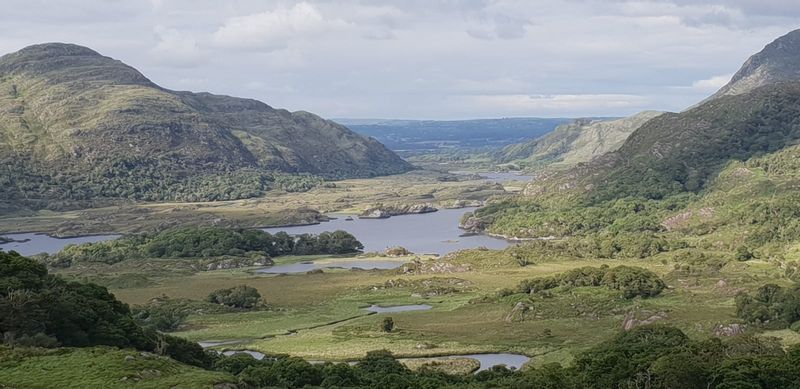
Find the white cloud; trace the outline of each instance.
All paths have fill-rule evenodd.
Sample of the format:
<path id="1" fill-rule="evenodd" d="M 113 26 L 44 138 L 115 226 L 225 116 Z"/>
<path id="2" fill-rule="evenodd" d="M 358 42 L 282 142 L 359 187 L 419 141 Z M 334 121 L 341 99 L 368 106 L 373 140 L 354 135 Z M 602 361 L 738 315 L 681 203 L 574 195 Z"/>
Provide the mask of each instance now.
<path id="1" fill-rule="evenodd" d="M 714 92 L 718 90 L 728 83 L 732 79 L 732 74 L 728 74 L 711 77 L 712 78 L 698 80 L 692 83 L 692 88 L 698 91 L 707 92 Z"/>
<path id="2" fill-rule="evenodd" d="M 642 96 L 622 94 L 578 94 L 544 95 L 509 94 L 511 95 L 471 95 L 462 97 L 463 101 L 472 104 L 483 106 L 483 110 L 490 109 L 508 114 L 523 115 L 537 115 L 568 114 L 573 115 L 577 112 L 586 112 L 592 114 L 607 111 L 611 109 L 615 110 L 624 109 L 636 109 L 644 107 L 648 104 L 648 99 Z"/>
<path id="3" fill-rule="evenodd" d="M 326 19 L 315 6 L 306 2 L 301 2 L 290 8 L 280 7 L 273 10 L 242 16 L 233 17 L 229 19 L 213 33 L 212 40 L 217 46 L 229 48 L 274 50 L 287 47 L 291 40 L 318 36 L 326 32 L 344 27 L 346 23 L 339 19 Z"/>
<path id="4" fill-rule="evenodd" d="M 152 49 L 152 53 L 158 63 L 178 67 L 190 67 L 195 66 L 200 62 L 206 58 L 202 51 L 201 51 L 195 38 L 189 34 L 173 29 L 157 26 L 155 32 L 158 38 L 156 46 Z"/>

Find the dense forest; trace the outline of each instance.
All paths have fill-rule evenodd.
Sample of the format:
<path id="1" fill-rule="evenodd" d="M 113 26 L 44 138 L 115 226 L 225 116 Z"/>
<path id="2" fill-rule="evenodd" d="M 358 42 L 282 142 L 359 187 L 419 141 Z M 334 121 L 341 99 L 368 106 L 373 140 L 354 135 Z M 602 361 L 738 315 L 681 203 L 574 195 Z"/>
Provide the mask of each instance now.
<path id="1" fill-rule="evenodd" d="M 214 227 L 177 227 L 153 233 L 132 235 L 109 241 L 68 246 L 56 254 L 44 258 L 50 266 L 67 267 L 76 262 L 100 262 L 110 264 L 127 260 L 149 258 L 204 258 L 224 256 L 238 256 L 274 257 L 286 255 L 342 254 L 358 252 L 364 246 L 352 235 L 344 231 L 324 232 L 317 235 L 304 234 L 292 236 L 284 232 L 273 234 L 255 229 L 230 229 Z"/>

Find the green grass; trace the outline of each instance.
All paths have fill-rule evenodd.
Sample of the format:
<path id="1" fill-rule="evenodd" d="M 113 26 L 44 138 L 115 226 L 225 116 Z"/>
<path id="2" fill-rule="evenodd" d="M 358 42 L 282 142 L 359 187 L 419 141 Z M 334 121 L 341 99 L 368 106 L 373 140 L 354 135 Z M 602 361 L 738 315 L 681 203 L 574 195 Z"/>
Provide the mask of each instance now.
<path id="1" fill-rule="evenodd" d="M 209 371 L 179 363 L 171 359 L 150 354 L 143 354 L 134 350 L 121 350 L 103 347 L 77 349 L 69 348 L 47 350 L 43 349 L 16 349 L 0 348 L 0 387 L 41 389 L 56 388 L 188 388 L 211 388 L 220 383 L 235 382 L 234 377 L 224 373 Z"/>
<path id="2" fill-rule="evenodd" d="M 570 363 L 573 354 L 607 339 L 620 330 L 626 314 L 633 312 L 640 320 L 664 311 L 668 317 L 662 323 L 674 325 L 696 338 L 706 338 L 712 334 L 715 325 L 736 322 L 734 296 L 740 291 L 750 291 L 767 282 L 788 283 L 777 266 L 766 261 L 732 262 L 718 270 L 704 270 L 689 274 L 674 271 L 674 253 L 666 253 L 644 260 L 553 259 L 521 267 L 504 251 L 469 250 L 456 255 L 453 261 L 470 265 L 472 271 L 447 274 L 400 274 L 396 271 L 332 271 L 321 274 L 273 275 L 254 275 L 242 270 L 204 272 L 142 287 L 113 290 L 118 297 L 129 303 L 141 303 L 164 293 L 171 297 L 200 299 L 216 288 L 245 284 L 258 288 L 270 310 L 256 312 L 192 315 L 176 335 L 195 340 L 246 339 L 244 343 L 217 347 L 221 349 L 251 349 L 271 353 L 286 353 L 314 360 L 354 360 L 372 350 L 387 349 L 401 357 L 419 357 L 488 352 L 514 352 L 532 356 L 531 366 L 551 362 Z M 575 268 L 602 264 L 639 266 L 652 270 L 664 278 L 670 287 L 656 298 L 625 300 L 616 292 L 600 287 L 557 289 L 547 298 L 519 295 L 497 298 L 497 290 L 516 286 L 521 280 L 559 273 Z M 426 304 L 433 306 L 431 310 L 372 315 L 361 309 L 371 304 L 391 305 Z M 524 321 L 509 323 L 504 320 L 517 301 L 525 301 L 535 308 Z M 448 284 L 441 280 L 455 280 L 464 286 L 439 295 L 424 295 L 422 286 Z M 392 316 L 396 329 L 388 334 L 379 330 L 384 316 Z M 726 286 L 718 287 L 719 280 L 725 280 Z M 286 258 L 288 262 L 305 258 Z M 392 279 L 394 287 L 385 286 Z"/>

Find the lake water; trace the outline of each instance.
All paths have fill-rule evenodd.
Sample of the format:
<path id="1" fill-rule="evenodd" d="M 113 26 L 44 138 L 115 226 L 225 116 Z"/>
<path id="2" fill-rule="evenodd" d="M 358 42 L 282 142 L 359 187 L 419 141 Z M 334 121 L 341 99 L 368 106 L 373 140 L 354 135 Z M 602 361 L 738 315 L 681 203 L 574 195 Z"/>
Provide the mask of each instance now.
<path id="1" fill-rule="evenodd" d="M 319 263 L 311 262 L 305 262 L 281 265 L 277 265 L 263 268 L 256 270 L 257 273 L 277 274 L 286 273 L 304 273 L 312 270 L 321 269 L 330 269 L 337 268 L 348 269 L 359 268 L 367 270 L 376 269 L 393 269 L 400 266 L 405 262 L 396 260 L 392 261 L 388 260 L 358 260 L 342 259 L 335 262 L 327 261 Z"/>
<path id="2" fill-rule="evenodd" d="M 384 307 L 377 305 L 372 305 L 369 307 L 364 309 L 371 312 L 382 313 L 392 313 L 412 311 L 427 310 L 431 309 L 432 306 L 425 304 L 420 304 L 416 305 L 404 305 L 396 306 Z"/>
<path id="3" fill-rule="evenodd" d="M 482 247 L 493 249 L 501 249 L 510 245 L 507 241 L 483 235 L 460 236 L 465 232 L 457 227 L 463 214 L 473 209 L 444 209 L 431 213 L 395 216 L 385 219 L 362 219 L 346 220 L 346 216 L 341 216 L 334 220 L 314 225 L 289 227 L 267 228 L 263 230 L 273 233 L 284 231 L 290 234 L 301 234 L 305 233 L 316 234 L 326 231 L 343 230 L 352 234 L 365 246 L 364 251 L 369 252 L 382 252 L 388 248 L 395 246 L 402 246 L 414 253 L 421 254 L 444 254 L 463 249 Z"/>
<path id="4" fill-rule="evenodd" d="M 497 353 L 495 354 L 473 354 L 449 356 L 446 358 L 470 358 L 478 360 L 480 363 L 480 367 L 478 371 L 488 370 L 497 365 L 504 365 L 509 368 L 519 369 L 524 364 L 528 362 L 530 358 L 524 355 L 505 353 Z"/>
<path id="5" fill-rule="evenodd" d="M 15 240 L 20 241 L 29 240 L 25 242 L 13 242 L 5 244 L 0 244 L 0 249 L 7 251 L 16 251 L 22 255 L 33 255 L 43 253 L 53 254 L 59 251 L 68 244 L 73 244 L 90 243 L 115 239 L 121 235 L 99 235 L 85 236 L 70 238 L 55 238 L 39 233 L 20 233 L 18 234 L 0 234 L 0 235 Z"/>

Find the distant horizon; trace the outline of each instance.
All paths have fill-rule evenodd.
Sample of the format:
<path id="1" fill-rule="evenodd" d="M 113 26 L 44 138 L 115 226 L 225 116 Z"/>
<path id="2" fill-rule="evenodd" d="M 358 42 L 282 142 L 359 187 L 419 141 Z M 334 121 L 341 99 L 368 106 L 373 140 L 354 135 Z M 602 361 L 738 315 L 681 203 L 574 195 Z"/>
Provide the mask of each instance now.
<path id="1" fill-rule="evenodd" d="M 646 110 L 679 112 L 703 100 L 725 84 L 747 58 L 773 40 L 799 27 L 800 8 L 790 1 L 764 3 L 753 0 L 645 0 L 585 1 L 565 0 L 548 2 L 483 0 L 472 2 L 401 1 L 270 1 L 242 0 L 221 3 L 209 0 L 149 0 L 114 2 L 95 0 L 66 0 L 46 4 L 28 0 L 7 0 L 0 20 L 3 31 L 0 53 L 10 53 L 32 44 L 57 41 L 83 45 L 133 66 L 157 84 L 169 89 L 199 91 L 256 99 L 291 111 L 307 111 L 329 118 L 424 118 L 428 120 L 474 120 L 465 118 L 530 117 L 548 118 L 622 117 Z"/>

